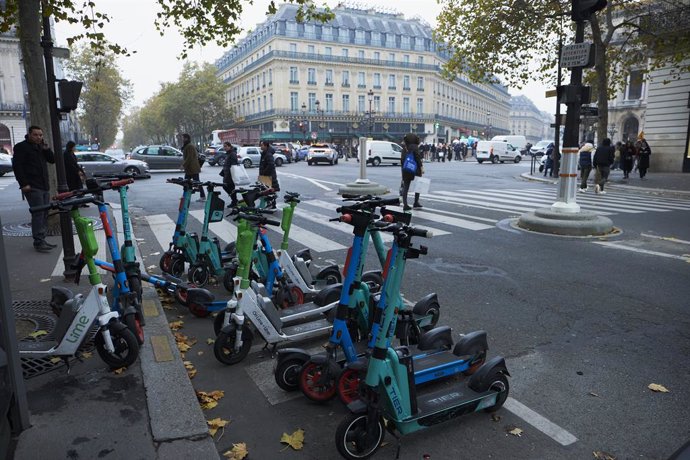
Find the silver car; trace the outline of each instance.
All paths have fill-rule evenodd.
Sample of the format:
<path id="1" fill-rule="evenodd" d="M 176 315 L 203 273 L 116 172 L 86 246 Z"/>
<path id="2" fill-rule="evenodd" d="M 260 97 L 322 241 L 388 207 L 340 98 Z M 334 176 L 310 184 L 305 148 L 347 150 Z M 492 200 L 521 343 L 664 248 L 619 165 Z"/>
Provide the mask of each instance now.
<path id="1" fill-rule="evenodd" d="M 13 170 L 12 167 L 11 157 L 9 154 L 1 153 L 0 154 L 0 177 Z"/>
<path id="2" fill-rule="evenodd" d="M 158 145 L 149 145 L 135 148 L 130 155 L 131 159 L 143 161 L 147 163 L 151 169 L 180 169 L 183 161 L 183 153 L 176 148 L 170 146 Z"/>
<path id="3" fill-rule="evenodd" d="M 244 146 L 246 147 L 240 147 L 237 152 L 238 160 L 246 168 L 254 166 L 258 167 L 260 163 L 261 151 L 259 147 Z M 276 168 L 281 166 L 288 161 L 284 154 L 275 152 L 273 156 Z"/>
<path id="4" fill-rule="evenodd" d="M 148 176 L 149 166 L 146 162 L 130 159 L 121 160 L 106 154 L 98 152 L 75 153 L 79 165 L 83 168 L 87 177 L 93 177 L 93 175 L 123 174 L 132 174 L 136 176 Z"/>

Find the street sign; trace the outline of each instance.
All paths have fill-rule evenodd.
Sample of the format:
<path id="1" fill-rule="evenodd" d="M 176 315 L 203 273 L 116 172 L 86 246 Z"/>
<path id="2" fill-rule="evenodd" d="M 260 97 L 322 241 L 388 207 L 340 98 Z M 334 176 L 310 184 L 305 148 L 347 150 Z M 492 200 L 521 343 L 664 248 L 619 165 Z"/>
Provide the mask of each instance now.
<path id="1" fill-rule="evenodd" d="M 557 97 L 557 89 L 552 89 L 554 90 L 547 90 L 545 93 L 545 97 L 548 98 Z"/>
<path id="2" fill-rule="evenodd" d="M 318 133 L 316 132 L 311 132 L 311 139 L 316 140 L 318 136 Z"/>
<path id="3" fill-rule="evenodd" d="M 582 106 L 580 112 L 581 116 L 597 117 L 599 115 L 598 112 L 598 107 L 586 106 Z"/>
<path id="4" fill-rule="evenodd" d="M 560 65 L 565 68 L 586 67 L 591 67 L 594 63 L 594 48 L 590 42 L 585 42 L 581 43 L 576 43 L 565 45 L 562 50 L 561 55 Z"/>

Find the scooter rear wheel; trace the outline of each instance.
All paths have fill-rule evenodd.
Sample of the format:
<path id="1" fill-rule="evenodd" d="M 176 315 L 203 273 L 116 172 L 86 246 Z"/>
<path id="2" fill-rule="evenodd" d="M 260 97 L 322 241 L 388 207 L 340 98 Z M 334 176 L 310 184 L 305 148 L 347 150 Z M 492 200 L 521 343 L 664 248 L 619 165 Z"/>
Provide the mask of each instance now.
<path id="1" fill-rule="evenodd" d="M 228 333 L 220 332 L 217 337 L 214 344 L 214 356 L 222 363 L 228 365 L 232 365 L 240 362 L 247 356 L 252 345 L 253 338 L 253 334 L 247 325 L 244 325 L 242 329 L 242 345 L 239 351 L 236 352 L 234 349 L 236 333 L 236 329 L 232 329 Z"/>
<path id="2" fill-rule="evenodd" d="M 116 328 L 110 327 L 110 334 L 114 347 L 114 352 L 110 353 L 105 347 L 105 340 L 103 337 L 104 330 L 99 330 L 95 338 L 95 344 L 97 352 L 101 358 L 110 368 L 115 369 L 132 365 L 137 359 L 139 352 L 139 346 L 135 337 L 129 329 L 120 326 Z"/>
<path id="3" fill-rule="evenodd" d="M 374 272 L 363 273 L 361 281 L 369 285 L 370 293 L 376 293 L 380 291 L 382 287 L 383 283 L 383 278 L 378 272 Z"/>
<path id="4" fill-rule="evenodd" d="M 335 436 L 336 447 L 339 453 L 345 458 L 349 460 L 357 460 L 370 458 L 379 448 L 385 436 L 385 429 L 383 419 L 379 417 L 376 422 L 376 427 L 372 427 L 372 434 L 368 435 L 368 425 L 370 422 L 366 414 L 350 414 L 338 425 Z"/>
<path id="5" fill-rule="evenodd" d="M 168 251 L 164 252 L 159 261 L 159 268 L 165 273 L 171 273 L 171 271 L 172 257 L 174 253 L 171 251 Z"/>
<path id="6" fill-rule="evenodd" d="M 330 371 L 321 364 L 310 362 L 303 366 L 299 376 L 299 388 L 307 398 L 315 402 L 323 403 L 331 399 L 336 395 L 337 389 L 335 375 L 324 375 Z"/>
<path id="7" fill-rule="evenodd" d="M 172 256 L 169 273 L 173 276 L 177 278 L 181 277 L 184 272 L 185 266 L 185 260 L 183 256 L 179 254 L 173 254 Z"/>
<path id="8" fill-rule="evenodd" d="M 177 287 L 174 292 L 174 296 L 177 302 L 186 307 L 188 306 L 187 300 L 188 290 L 190 288 L 195 288 L 196 286 L 191 283 L 188 287 L 178 286 Z"/>
<path id="9" fill-rule="evenodd" d="M 509 385 L 507 377 L 503 374 L 499 372 L 495 372 L 489 381 L 493 382 L 489 385 L 489 389 L 502 392 L 497 396 L 496 404 L 488 408 L 483 410 L 490 413 L 495 412 L 501 408 L 507 399 L 509 391 Z"/>
<path id="10" fill-rule="evenodd" d="M 360 398 L 359 392 L 360 378 L 360 372 L 352 369 L 346 369 L 338 376 L 337 387 L 337 393 L 339 398 L 343 404 L 347 405 Z"/>
<path id="11" fill-rule="evenodd" d="M 189 282 L 195 284 L 196 286 L 203 287 L 208 283 L 210 274 L 206 266 L 203 265 L 194 264 L 190 266 L 187 276 Z"/>
<path id="12" fill-rule="evenodd" d="M 188 305 L 188 307 L 189 311 L 195 316 L 200 318 L 204 318 L 209 316 L 211 312 L 207 309 L 199 305 L 199 304 L 194 303 L 190 305 Z"/>
<path id="13" fill-rule="evenodd" d="M 342 282 L 342 276 L 339 270 L 334 267 L 326 268 L 317 274 L 316 280 L 320 280 L 325 281 L 326 285 L 334 284 Z"/>
<path id="14" fill-rule="evenodd" d="M 225 272 L 223 278 L 223 285 L 225 289 L 229 292 L 234 292 L 234 278 L 236 275 L 238 266 L 234 263 L 232 263 L 225 268 Z"/>

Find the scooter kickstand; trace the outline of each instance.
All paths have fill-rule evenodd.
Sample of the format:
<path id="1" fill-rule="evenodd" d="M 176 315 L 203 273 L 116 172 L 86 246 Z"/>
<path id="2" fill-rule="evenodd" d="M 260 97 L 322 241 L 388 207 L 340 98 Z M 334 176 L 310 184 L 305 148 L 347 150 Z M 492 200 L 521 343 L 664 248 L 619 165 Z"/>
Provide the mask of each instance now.
<path id="1" fill-rule="evenodd" d="M 71 370 L 71 366 L 69 361 L 69 357 L 65 356 L 63 356 L 61 357 L 67 368 L 66 374 L 69 375 Z"/>

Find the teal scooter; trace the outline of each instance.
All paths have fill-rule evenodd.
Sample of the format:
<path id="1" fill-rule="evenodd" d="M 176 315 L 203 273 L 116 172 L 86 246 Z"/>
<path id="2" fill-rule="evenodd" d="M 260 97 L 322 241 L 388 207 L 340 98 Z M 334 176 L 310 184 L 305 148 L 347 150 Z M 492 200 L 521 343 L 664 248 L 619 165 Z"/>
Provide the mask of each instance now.
<path id="1" fill-rule="evenodd" d="M 508 374 L 504 358 L 496 357 L 483 364 L 471 376 L 461 379 L 447 378 L 446 370 L 454 369 L 453 375 L 457 377 L 463 375 L 455 371 L 470 371 L 473 364 L 473 356 L 470 352 L 457 351 L 464 346 L 459 341 L 454 350 L 434 352 L 424 356 L 413 356 L 408 346 L 389 347 L 394 331 L 392 325 L 396 315 L 396 306 L 390 303 L 385 305 L 384 314 L 377 318 L 378 330 L 374 347 L 366 364 L 366 378 L 360 389 L 362 397 L 347 405 L 352 413 L 338 425 L 335 435 L 335 441 L 338 452 L 346 459 L 365 459 L 371 457 L 381 445 L 387 430 L 405 435 L 469 413 L 484 410 L 491 412 L 499 409 L 505 402 L 509 393 Z M 412 237 L 428 237 L 427 231 L 406 225 L 392 224 L 385 229 L 394 233 L 399 251 L 384 282 L 384 295 L 394 297 L 403 277 L 406 260 L 418 257 L 427 253 L 427 247 L 412 248 Z M 425 378 L 420 378 L 418 368 L 425 368 Z"/>

